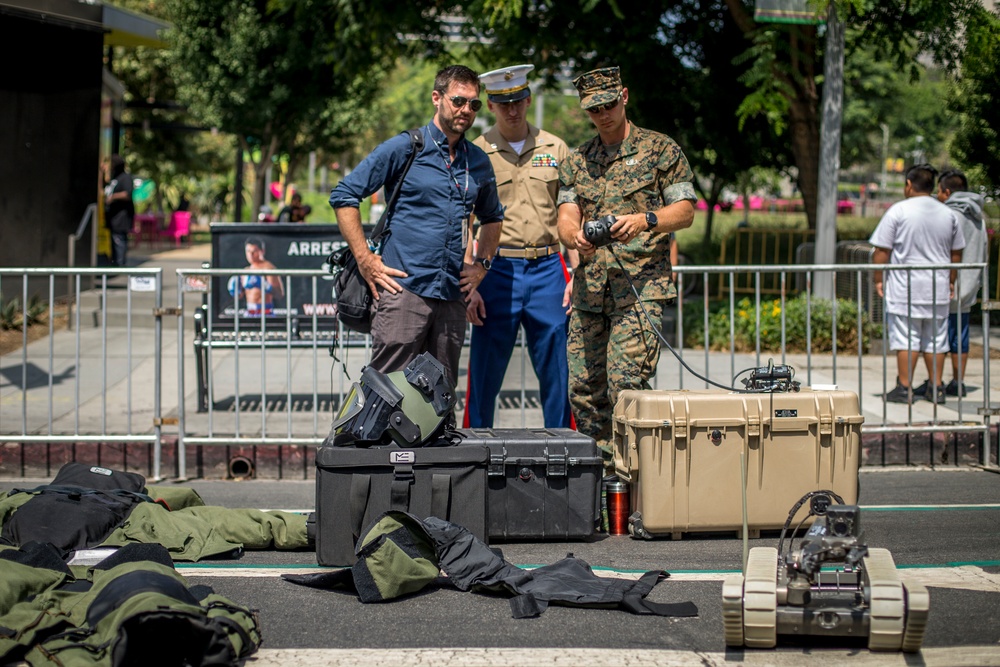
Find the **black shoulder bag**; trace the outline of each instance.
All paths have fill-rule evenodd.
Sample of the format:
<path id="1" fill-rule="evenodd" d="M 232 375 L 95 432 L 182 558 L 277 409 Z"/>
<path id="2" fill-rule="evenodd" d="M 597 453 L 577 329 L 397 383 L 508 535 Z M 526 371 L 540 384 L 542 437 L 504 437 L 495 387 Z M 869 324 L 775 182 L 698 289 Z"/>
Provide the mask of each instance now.
<path id="1" fill-rule="evenodd" d="M 334 288 L 338 320 L 347 328 L 363 334 L 371 333 L 372 309 L 374 301 L 371 289 L 358 268 L 357 261 L 347 244 L 345 246 L 331 253 L 326 262 L 335 281 Z M 424 146 L 422 131 L 418 128 L 408 130 L 412 145 L 412 149 L 394 189 L 372 233 L 370 244 L 379 253 L 383 237 L 387 233 L 386 224 L 400 192 L 403 181 L 415 157 Z"/>

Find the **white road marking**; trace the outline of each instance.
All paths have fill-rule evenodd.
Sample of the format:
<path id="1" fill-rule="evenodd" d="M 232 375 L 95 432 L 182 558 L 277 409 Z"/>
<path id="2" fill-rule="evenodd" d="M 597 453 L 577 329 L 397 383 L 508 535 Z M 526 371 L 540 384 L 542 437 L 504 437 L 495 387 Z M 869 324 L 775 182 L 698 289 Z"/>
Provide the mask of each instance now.
<path id="1" fill-rule="evenodd" d="M 980 509 L 1000 509 L 1000 504 L 992 503 L 957 503 L 955 504 L 932 504 L 910 505 L 858 505 L 861 510 L 883 511 L 924 511 L 947 510 Z"/>
<path id="2" fill-rule="evenodd" d="M 943 504 L 887 505 L 858 505 L 862 510 L 885 511 L 889 510 L 898 511 L 911 511 L 979 509 L 1000 509 L 1000 504 L 994 503 L 953 503 L 951 504 Z M 266 508 L 261 510 L 267 512 L 283 512 L 308 515 L 316 510 L 309 508 L 294 508 L 290 509 Z"/>
<path id="3" fill-rule="evenodd" d="M 1000 592 L 1000 574 L 990 573 L 975 565 L 965 565 L 954 567 L 937 567 L 899 568 L 900 577 L 905 581 L 922 583 L 926 586 L 985 592 Z M 328 568 L 308 566 L 258 566 L 237 567 L 176 564 L 177 570 L 186 577 L 232 577 L 257 578 L 278 577 L 284 574 L 307 574 L 329 572 L 337 568 Z M 677 572 L 670 575 L 670 581 L 722 581 L 730 572 Z M 595 568 L 595 573 L 603 577 L 635 580 L 642 576 L 641 572 L 618 571 Z"/>
<path id="4" fill-rule="evenodd" d="M 926 667 L 1000 667 L 1000 648 L 991 646 L 969 647 L 927 648 L 916 654 L 892 653 L 873 653 L 866 650 L 798 648 L 781 649 L 775 650 L 729 650 L 725 652 L 704 652 L 669 650 L 556 648 L 440 648 L 396 649 L 263 649 L 246 661 L 247 667 L 315 667 L 324 665 L 342 667 L 370 667 L 374 665 L 390 665 L 397 667 L 522 667 L 530 666 L 579 667 L 615 666 L 620 667 L 731 667 L 739 665 L 751 667 L 798 667 L 802 665 L 865 667 L 905 667 L 916 664 Z"/>

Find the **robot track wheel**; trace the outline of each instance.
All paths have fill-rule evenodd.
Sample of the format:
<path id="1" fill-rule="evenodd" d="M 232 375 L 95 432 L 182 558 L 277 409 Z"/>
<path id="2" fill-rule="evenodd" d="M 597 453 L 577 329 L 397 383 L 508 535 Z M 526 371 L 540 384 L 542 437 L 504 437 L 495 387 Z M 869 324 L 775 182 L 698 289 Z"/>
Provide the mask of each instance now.
<path id="1" fill-rule="evenodd" d="M 899 651 L 903 643 L 905 603 L 903 587 L 890 552 L 882 548 L 871 548 L 864 560 L 864 568 L 870 593 L 870 630 L 868 648 L 874 651 Z"/>
<path id="2" fill-rule="evenodd" d="M 776 626 L 777 622 L 777 566 L 778 554 L 777 549 L 769 547 L 754 547 L 749 551 L 743 595 L 743 632 L 745 645 L 754 648 L 773 648 L 777 642 Z"/>
<path id="3" fill-rule="evenodd" d="M 726 576 L 723 585 L 723 598 L 722 607 L 725 642 L 728 647 L 742 647 L 744 642 L 743 627 L 743 606 L 744 576 L 739 574 Z"/>
<path id="4" fill-rule="evenodd" d="M 901 647 L 904 652 L 914 653 L 920 650 L 922 643 L 929 613 L 930 597 L 927 589 L 923 584 L 915 583 L 903 583 L 906 602 L 906 617 L 905 628 Z"/>

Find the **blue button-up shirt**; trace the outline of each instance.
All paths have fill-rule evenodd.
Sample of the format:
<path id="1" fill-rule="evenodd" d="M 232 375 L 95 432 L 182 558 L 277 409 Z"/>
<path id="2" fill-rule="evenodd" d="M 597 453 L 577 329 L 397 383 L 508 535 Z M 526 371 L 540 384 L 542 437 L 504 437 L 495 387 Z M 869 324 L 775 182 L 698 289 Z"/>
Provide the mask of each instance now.
<path id="1" fill-rule="evenodd" d="M 424 297 L 448 300 L 462 299 L 459 283 L 465 248 L 463 231 L 472 212 L 483 225 L 503 220 L 503 207 L 499 201 L 493 169 L 486 153 L 463 137 L 457 144 L 455 160 L 449 165 L 449 152 L 446 135 L 432 122 L 423 127 L 424 147 L 416 157 L 404 179 L 398 199 L 388 220 L 389 235 L 381 253 L 386 266 L 404 270 L 408 277 L 395 279 L 407 290 Z M 359 207 L 361 201 L 384 185 L 387 193 L 392 193 L 410 152 L 411 142 L 408 133 L 401 133 L 378 146 L 347 176 L 332 191 L 329 201 L 332 208 Z"/>

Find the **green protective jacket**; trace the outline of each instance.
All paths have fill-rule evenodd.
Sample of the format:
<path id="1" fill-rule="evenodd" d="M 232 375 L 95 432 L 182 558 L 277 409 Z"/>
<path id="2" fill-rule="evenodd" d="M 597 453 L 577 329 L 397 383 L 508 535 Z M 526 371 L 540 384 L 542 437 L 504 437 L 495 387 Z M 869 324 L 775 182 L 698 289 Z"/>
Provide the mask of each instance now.
<path id="1" fill-rule="evenodd" d="M 206 505 L 195 490 L 182 487 L 161 487 L 152 485 L 147 488 L 147 495 L 158 502 L 144 502 L 137 505 L 131 512 L 101 543 L 87 546 L 117 547 L 135 543 L 144 544 L 156 543 L 165 547 L 173 560 L 193 562 L 214 557 L 237 556 L 243 549 L 252 550 L 274 549 L 287 550 L 304 548 L 310 546 L 306 526 L 306 516 L 290 512 L 235 509 Z M 0 495 L 0 524 L 5 523 L 23 505 L 34 496 L 30 491 Z"/>
<path id="2" fill-rule="evenodd" d="M 175 571 L 169 554 L 163 547 L 153 544 L 133 544 L 121 549 L 93 567 L 66 566 L 57 548 L 33 541 L 19 548 L 0 547 L 0 665 L 25 661 L 31 666 L 87 667 L 156 664 L 203 666 L 238 665 L 261 646 L 261 632 L 255 612 L 213 592 L 208 586 L 187 586 L 183 577 Z"/>

